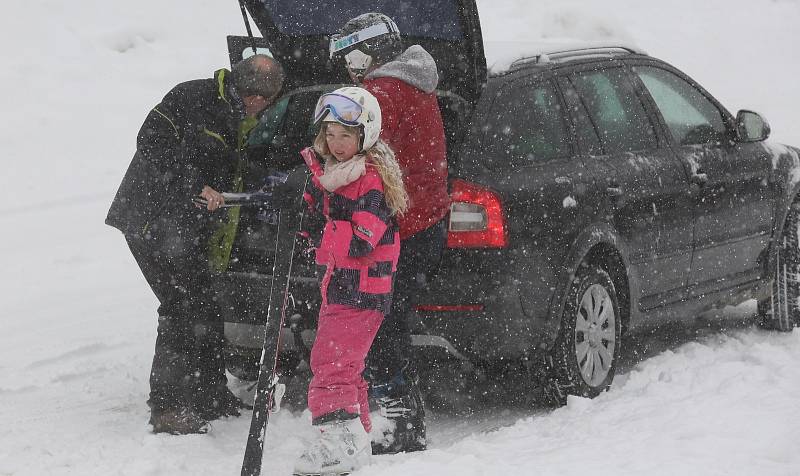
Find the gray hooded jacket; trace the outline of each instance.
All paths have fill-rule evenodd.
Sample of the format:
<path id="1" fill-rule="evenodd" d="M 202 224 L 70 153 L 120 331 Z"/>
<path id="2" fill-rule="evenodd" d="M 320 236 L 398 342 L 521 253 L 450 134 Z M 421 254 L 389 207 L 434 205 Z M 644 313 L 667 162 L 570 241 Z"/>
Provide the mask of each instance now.
<path id="1" fill-rule="evenodd" d="M 437 68 L 433 57 L 420 45 L 412 45 L 399 55 L 396 59 L 385 64 L 372 71 L 365 76 L 365 79 L 375 79 L 383 77 L 389 77 L 398 79 L 419 89 L 427 93 L 433 93 L 438 85 L 439 78 Z"/>

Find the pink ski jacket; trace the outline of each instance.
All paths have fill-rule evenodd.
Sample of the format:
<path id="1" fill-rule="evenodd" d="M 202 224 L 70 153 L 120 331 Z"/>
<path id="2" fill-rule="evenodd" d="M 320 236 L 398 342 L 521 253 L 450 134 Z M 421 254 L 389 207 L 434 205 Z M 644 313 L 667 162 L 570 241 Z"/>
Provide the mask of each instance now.
<path id="1" fill-rule="evenodd" d="M 323 169 L 318 156 L 312 148 L 306 148 L 300 153 L 312 173 L 312 187 L 307 188 L 304 198 L 313 211 L 324 215 L 326 220 L 320 244 L 316 249 L 316 264 L 327 267 L 320 286 L 324 303 L 345 305 L 356 308 L 376 310 L 386 314 L 390 311 L 393 285 L 393 276 L 396 271 L 400 247 L 399 229 L 385 201 L 382 179 L 376 169 L 367 162 L 366 173 L 358 179 L 331 192 L 324 189 L 318 178 L 323 175 Z"/>

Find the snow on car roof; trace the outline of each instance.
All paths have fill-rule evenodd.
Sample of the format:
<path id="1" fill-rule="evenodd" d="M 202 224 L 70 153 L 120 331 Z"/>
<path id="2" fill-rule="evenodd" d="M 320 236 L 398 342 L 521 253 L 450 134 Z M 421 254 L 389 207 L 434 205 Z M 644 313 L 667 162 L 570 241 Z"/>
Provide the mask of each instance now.
<path id="1" fill-rule="evenodd" d="M 632 54 L 647 54 L 644 50 L 628 41 L 613 41 L 605 40 L 601 42 L 597 42 L 563 39 L 559 40 L 513 41 L 485 41 L 484 45 L 488 68 L 491 74 L 501 74 L 507 72 L 517 66 L 530 63 L 546 63 L 550 61 L 563 61 L 595 55 Z"/>

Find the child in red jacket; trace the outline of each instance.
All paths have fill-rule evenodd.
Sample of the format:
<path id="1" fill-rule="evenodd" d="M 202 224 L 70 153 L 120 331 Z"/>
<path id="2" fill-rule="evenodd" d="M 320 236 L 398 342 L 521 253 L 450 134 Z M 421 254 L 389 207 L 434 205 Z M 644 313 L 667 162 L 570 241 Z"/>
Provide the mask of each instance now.
<path id="1" fill-rule="evenodd" d="M 304 197 L 312 209 L 325 217 L 326 221 L 320 244 L 316 250 L 316 263 L 326 268 L 321 285 L 322 301 L 316 338 L 311 354 L 312 379 L 308 390 L 308 405 L 321 437 L 300 457 L 295 467 L 295 474 L 336 474 L 354 471 L 368 462 L 371 455 L 369 410 L 367 399 L 367 385 L 362 376 L 365 358 L 384 316 L 390 310 L 393 283 L 400 247 L 399 231 L 395 217 L 408 209 L 408 198 L 403 185 L 401 171 L 391 149 L 379 139 L 381 124 L 380 106 L 374 96 L 362 88 L 346 87 L 322 96 L 317 104 L 314 120 L 322 125 L 312 148 L 304 149 L 301 154 L 312 172 L 312 186 Z"/>

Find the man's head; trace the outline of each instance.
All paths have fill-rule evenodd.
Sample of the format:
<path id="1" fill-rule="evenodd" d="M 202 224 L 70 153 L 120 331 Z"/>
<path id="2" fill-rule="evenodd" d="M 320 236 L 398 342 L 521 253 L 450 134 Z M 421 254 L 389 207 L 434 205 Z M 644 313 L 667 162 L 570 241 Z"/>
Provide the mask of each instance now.
<path id="1" fill-rule="evenodd" d="M 280 64 L 269 56 L 257 54 L 244 59 L 237 63 L 232 70 L 232 77 L 234 86 L 244 102 L 247 116 L 255 116 L 273 103 L 280 93 L 283 86 L 284 76 L 283 70 Z"/>
<path id="2" fill-rule="evenodd" d="M 331 38 L 330 47 L 331 58 L 343 58 L 349 73 L 355 80 L 360 81 L 370 71 L 394 59 L 403 52 L 403 47 L 399 29 L 392 19 L 383 14 L 371 12 L 363 14 L 348 21 L 337 34 Z"/>

